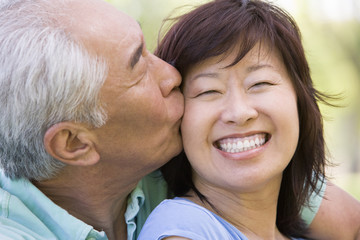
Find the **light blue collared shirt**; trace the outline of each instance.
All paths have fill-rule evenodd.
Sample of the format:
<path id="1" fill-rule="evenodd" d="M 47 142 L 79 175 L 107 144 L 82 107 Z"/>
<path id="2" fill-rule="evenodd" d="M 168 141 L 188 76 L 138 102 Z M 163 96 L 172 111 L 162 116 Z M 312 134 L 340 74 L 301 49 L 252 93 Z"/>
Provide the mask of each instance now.
<path id="1" fill-rule="evenodd" d="M 0 240 L 10 240 L 50 240 L 54 239 L 67 240 L 108 240 L 105 232 L 96 230 L 91 226 L 78 219 L 71 215 L 65 210 L 54 203 L 29 181 L 24 179 L 16 180 L 12 180 L 6 177 L 2 171 L 0 171 Z M 166 197 L 166 185 L 159 171 L 149 175 L 140 181 L 138 185 L 128 198 L 128 206 L 125 214 L 125 218 L 128 228 L 128 240 L 134 240 L 139 233 L 139 229 L 144 224 L 145 220 L 155 206 Z M 149 197 L 151 191 L 153 198 Z"/>

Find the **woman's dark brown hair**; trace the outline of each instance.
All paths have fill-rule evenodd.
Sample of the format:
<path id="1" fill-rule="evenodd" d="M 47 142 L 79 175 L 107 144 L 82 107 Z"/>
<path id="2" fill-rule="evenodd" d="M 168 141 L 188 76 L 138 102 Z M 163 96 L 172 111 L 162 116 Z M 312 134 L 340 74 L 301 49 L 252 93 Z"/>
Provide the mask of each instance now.
<path id="1" fill-rule="evenodd" d="M 314 88 L 301 40 L 300 32 L 293 18 L 283 10 L 268 2 L 257 0 L 216 0 L 203 5 L 176 19 L 176 23 L 168 31 L 160 43 L 155 53 L 159 57 L 172 64 L 180 71 L 181 75 L 185 76 L 188 70 L 196 64 L 215 56 L 224 56 L 238 49 L 237 57 L 232 65 L 240 61 L 257 43 L 266 44 L 279 51 L 291 79 L 297 95 L 297 101 L 300 130 L 298 145 L 294 155 L 290 163 L 284 171 L 280 192 L 277 211 L 277 226 L 281 232 L 287 236 L 297 237 L 304 234 L 305 228 L 300 216 L 301 208 L 307 204 L 309 196 L 313 191 L 317 191 L 317 183 L 324 180 L 326 160 L 322 118 L 317 102 L 321 101 L 326 102 L 327 97 L 319 92 Z M 191 189 L 204 201 L 208 200 L 197 190 L 192 181 L 192 170 L 184 152 L 173 159 L 161 169 L 171 191 L 177 196 L 183 196 Z"/>

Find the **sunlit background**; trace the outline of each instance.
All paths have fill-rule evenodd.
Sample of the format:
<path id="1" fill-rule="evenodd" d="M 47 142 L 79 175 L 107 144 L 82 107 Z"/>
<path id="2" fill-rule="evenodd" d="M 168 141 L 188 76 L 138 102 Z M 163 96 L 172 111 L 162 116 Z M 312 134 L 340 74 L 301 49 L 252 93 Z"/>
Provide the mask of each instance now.
<path id="1" fill-rule="evenodd" d="M 337 166 L 327 169 L 332 181 L 343 188 L 355 197 L 360 200 L 360 113 L 360 0 L 274 0 L 273 2 L 287 10 L 296 20 L 302 32 L 305 49 L 311 67 L 313 79 L 317 88 L 321 91 L 332 94 L 342 94 L 343 100 L 336 103 L 344 106 L 340 108 L 332 108 L 325 106 L 321 106 L 322 112 L 325 117 L 324 123 L 326 138 L 330 159 Z M 133 17 L 141 24 L 149 51 L 154 49 L 157 43 L 159 30 L 162 24 L 162 20 L 174 12 L 173 10 L 186 11 L 192 6 L 207 2 L 206 0 L 107 0 L 109 2 Z"/>

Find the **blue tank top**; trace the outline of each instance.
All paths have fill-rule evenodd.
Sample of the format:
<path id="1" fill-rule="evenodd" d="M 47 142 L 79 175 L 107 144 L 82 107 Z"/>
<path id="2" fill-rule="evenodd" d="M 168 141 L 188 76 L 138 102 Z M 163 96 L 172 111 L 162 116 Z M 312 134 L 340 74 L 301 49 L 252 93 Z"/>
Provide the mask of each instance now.
<path id="1" fill-rule="evenodd" d="M 195 240 L 248 240 L 248 238 L 235 227 L 231 224 L 216 214 L 199 205 L 196 204 L 189 200 L 181 198 L 176 198 L 169 200 L 165 200 L 160 203 L 149 216 L 139 236 L 138 240 L 159 240 L 171 236 L 179 236 Z"/>

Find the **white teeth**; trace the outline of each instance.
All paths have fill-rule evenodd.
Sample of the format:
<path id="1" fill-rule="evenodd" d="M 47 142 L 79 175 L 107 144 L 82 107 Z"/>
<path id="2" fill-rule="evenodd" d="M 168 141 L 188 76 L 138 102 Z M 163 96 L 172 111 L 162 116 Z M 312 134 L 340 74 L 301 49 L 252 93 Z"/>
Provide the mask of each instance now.
<path id="1" fill-rule="evenodd" d="M 221 150 L 227 152 L 232 153 L 236 153 L 245 151 L 253 149 L 261 146 L 265 143 L 266 139 L 265 140 L 266 136 L 265 134 L 257 134 L 252 136 L 244 138 L 232 138 L 224 139 L 219 141 L 219 146 Z"/>
<path id="2" fill-rule="evenodd" d="M 242 141 L 238 141 L 237 146 L 237 150 L 238 148 L 241 152 L 243 148 L 243 144 Z"/>
<path id="3" fill-rule="evenodd" d="M 227 145 L 226 144 L 227 149 L 231 149 L 232 147 L 232 145 L 229 141 Z"/>
<path id="4" fill-rule="evenodd" d="M 250 144 L 248 140 L 245 140 L 244 145 L 245 148 L 249 148 L 250 146 Z"/>

